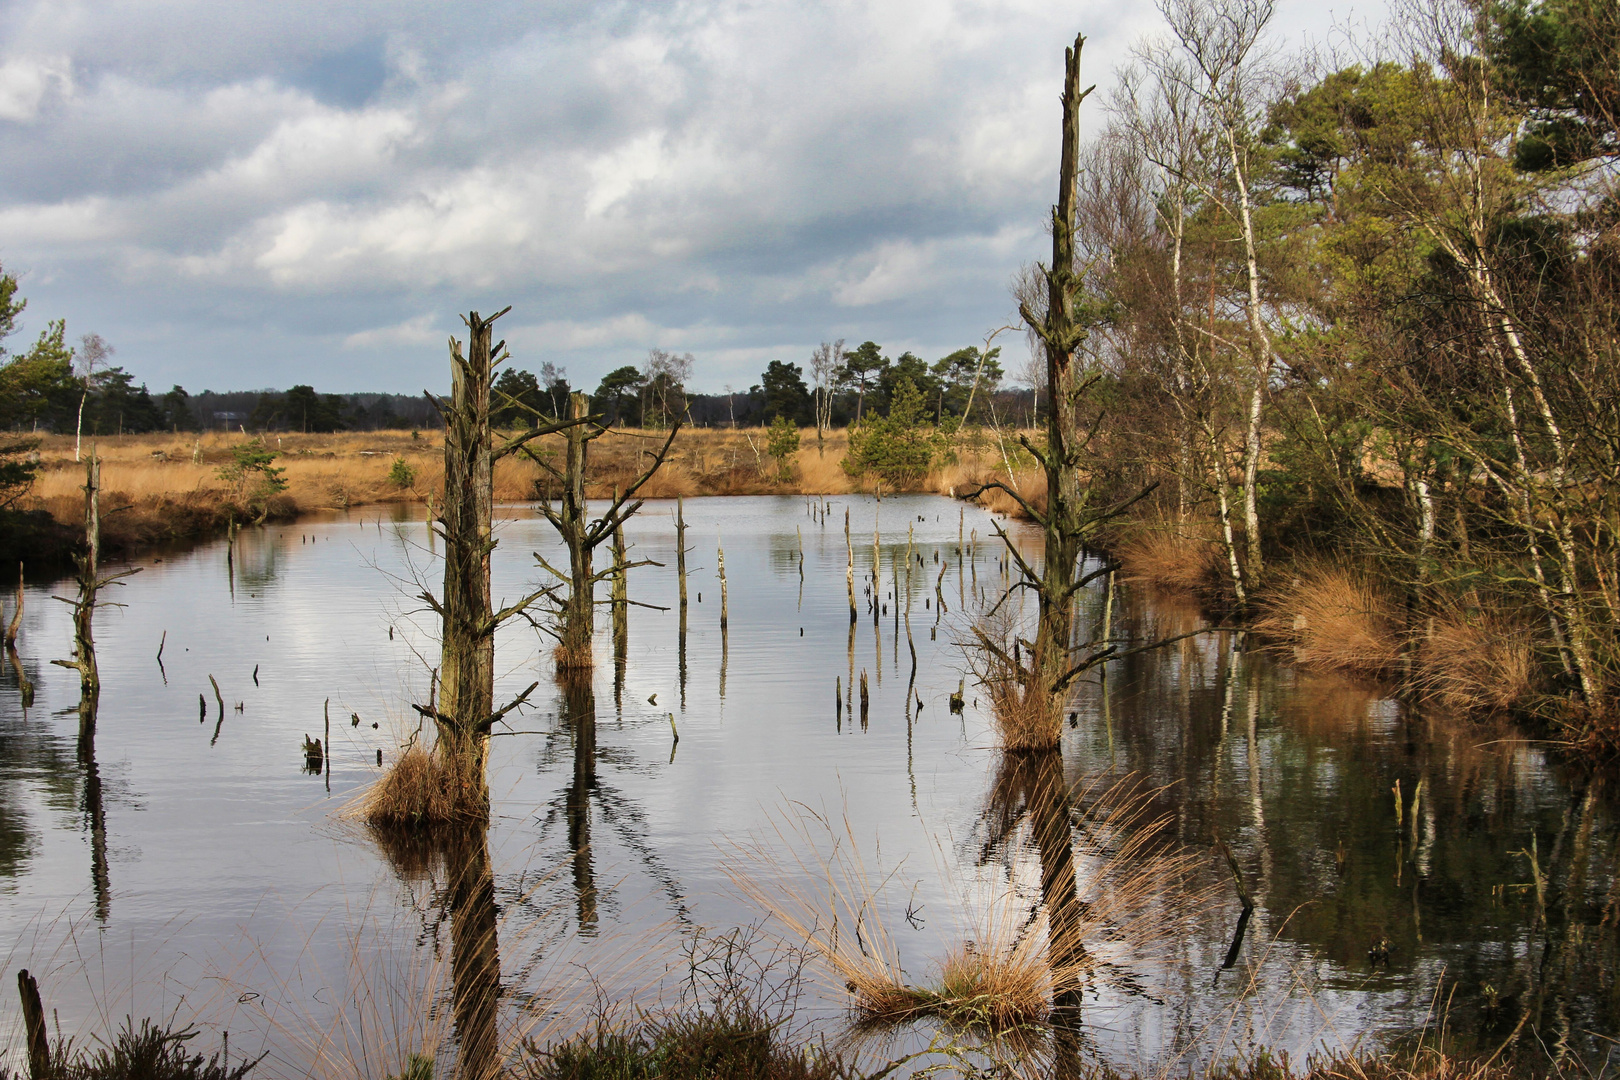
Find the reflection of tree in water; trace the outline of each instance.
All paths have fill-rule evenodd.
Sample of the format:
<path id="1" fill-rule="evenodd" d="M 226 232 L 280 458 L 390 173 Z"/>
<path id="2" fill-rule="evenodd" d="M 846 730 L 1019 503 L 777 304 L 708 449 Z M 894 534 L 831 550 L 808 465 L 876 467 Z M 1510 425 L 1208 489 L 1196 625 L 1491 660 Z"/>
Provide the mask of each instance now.
<path id="1" fill-rule="evenodd" d="M 236 534 L 231 553 L 236 584 L 250 593 L 261 594 L 276 583 L 279 577 L 281 548 L 289 542 L 284 530 L 269 530 L 262 527 L 244 530 Z"/>
<path id="2" fill-rule="evenodd" d="M 1010 880 L 1016 881 L 1016 865 L 1025 851 L 1036 856 L 1040 889 L 1028 918 L 1046 914 L 1049 962 L 1054 984 L 1052 1021 L 1056 1072 L 1066 1076 L 1079 1068 L 1078 1052 L 1088 1039 L 1081 1026 L 1081 1001 L 1084 991 L 1104 984 L 1125 995 L 1153 1002 L 1140 973 L 1122 966 L 1107 954 L 1118 954 L 1133 964 L 1151 955 L 1156 941 L 1177 932 L 1190 900 L 1179 884 L 1189 857 L 1162 840 L 1165 819 L 1156 813 L 1154 791 L 1130 776 L 1076 790 L 1067 780 L 1059 749 L 1002 755 L 976 830 L 976 864 L 1000 864 Z"/>
<path id="3" fill-rule="evenodd" d="M 572 743 L 573 770 L 569 784 L 547 807 L 539 820 L 542 838 L 555 829 L 560 820 L 565 826 L 577 927 L 581 935 L 592 936 L 597 931 L 599 896 L 592 839 L 593 807 L 620 843 L 632 853 L 664 893 L 678 921 L 688 925 L 690 918 L 686 899 L 675 873 L 667 866 L 649 840 L 651 829 L 640 805 L 616 787 L 601 780 L 597 771 L 599 762 L 633 768 L 635 762 L 621 755 L 598 751 L 596 739 L 596 703 L 594 689 L 587 674 L 585 678 L 565 678 L 558 681 L 562 693 L 559 718 Z M 541 768 L 548 764 L 552 756 L 542 753 Z"/>
<path id="4" fill-rule="evenodd" d="M 402 879 L 408 882 L 427 880 L 433 883 L 433 906 L 441 918 L 448 916 L 451 926 L 452 1009 L 458 1049 L 457 1076 L 463 1080 L 489 1080 L 500 1068 L 500 1048 L 497 1019 L 501 986 L 495 889 L 486 830 L 480 827 L 441 827 L 430 830 L 372 828 L 371 833 Z"/>

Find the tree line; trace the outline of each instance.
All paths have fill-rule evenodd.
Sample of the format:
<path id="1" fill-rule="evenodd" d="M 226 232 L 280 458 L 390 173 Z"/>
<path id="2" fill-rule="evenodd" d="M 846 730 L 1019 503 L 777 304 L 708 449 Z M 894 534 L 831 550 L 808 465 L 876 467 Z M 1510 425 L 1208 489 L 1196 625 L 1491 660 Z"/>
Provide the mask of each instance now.
<path id="1" fill-rule="evenodd" d="M 1620 488 L 1620 205 L 1615 182 L 1620 153 L 1620 6 L 1609 0 L 1414 0 L 1399 8 L 1383 40 L 1354 62 L 1265 54 L 1272 0 L 1158 0 L 1167 31 L 1135 47 L 1077 178 L 1074 269 L 1088 326 L 1086 417 L 1099 428 L 1086 450 L 1093 480 L 1129 491 L 1154 482 L 1160 518 L 1217 544 L 1226 594 L 1241 607 L 1266 586 L 1273 562 L 1297 553 L 1330 551 L 1375 560 L 1404 593 L 1414 624 L 1441 609 L 1530 619 L 1556 681 L 1592 709 L 1606 708 L 1620 667 Z M 1018 292 L 1028 319 L 1040 315 L 1044 285 L 1031 273 Z"/>

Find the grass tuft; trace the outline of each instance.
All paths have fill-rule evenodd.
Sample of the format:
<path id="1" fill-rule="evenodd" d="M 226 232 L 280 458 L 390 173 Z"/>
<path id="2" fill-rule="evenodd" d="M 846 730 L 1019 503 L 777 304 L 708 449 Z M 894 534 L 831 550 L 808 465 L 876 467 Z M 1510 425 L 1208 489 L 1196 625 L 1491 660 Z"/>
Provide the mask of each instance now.
<path id="1" fill-rule="evenodd" d="M 32 1080 L 241 1080 L 263 1059 L 244 1060 L 233 1066 L 217 1052 L 205 1058 L 202 1054 L 188 1054 L 187 1043 L 199 1033 L 193 1028 L 168 1028 L 144 1018 L 137 1029 L 132 1017 L 126 1017 L 124 1025 L 111 1042 L 89 1049 L 75 1050 L 69 1042 L 60 1039 L 51 1050 L 49 1067 L 44 1076 L 35 1076 Z"/>
<path id="2" fill-rule="evenodd" d="M 1537 671 L 1531 634 L 1526 628 L 1494 613 L 1450 611 L 1436 617 L 1421 645 L 1414 680 L 1417 688 L 1446 710 L 1461 715 L 1503 714 L 1524 706 L 1536 692 Z"/>
<path id="3" fill-rule="evenodd" d="M 1195 594 L 1213 593 L 1221 589 L 1220 548 L 1211 538 L 1188 535 L 1167 526 L 1145 529 L 1131 534 L 1116 546 L 1114 554 L 1122 569 L 1123 580 L 1146 584 L 1168 592 Z"/>
<path id="4" fill-rule="evenodd" d="M 353 812 L 359 819 L 379 830 L 412 829 L 427 826 L 475 823 L 483 819 L 471 815 L 459 794 L 461 786 L 453 766 L 447 763 L 438 751 L 413 743 L 402 752 L 391 768 L 362 795 Z"/>
<path id="5" fill-rule="evenodd" d="M 1292 648 L 1296 661 L 1311 666 L 1343 670 L 1376 677 L 1393 673 L 1400 659 L 1402 633 L 1398 606 L 1385 590 L 1376 585 L 1367 572 L 1332 564 L 1316 564 L 1303 566 L 1291 580 L 1272 587 L 1260 600 L 1261 614 L 1254 624 L 1257 631 Z"/>
<path id="6" fill-rule="evenodd" d="M 664 1015 L 641 1014 L 633 1025 L 622 1025 L 600 1016 L 590 1029 L 570 1039 L 543 1047 L 528 1042 L 523 1059 L 512 1072 L 522 1080 L 706 1080 L 719 1077 L 737 1080 L 838 1080 L 855 1075 L 835 1055 L 791 1045 L 782 1035 L 780 1022 L 747 1005 L 733 1004 L 721 1009 L 701 1009 Z"/>

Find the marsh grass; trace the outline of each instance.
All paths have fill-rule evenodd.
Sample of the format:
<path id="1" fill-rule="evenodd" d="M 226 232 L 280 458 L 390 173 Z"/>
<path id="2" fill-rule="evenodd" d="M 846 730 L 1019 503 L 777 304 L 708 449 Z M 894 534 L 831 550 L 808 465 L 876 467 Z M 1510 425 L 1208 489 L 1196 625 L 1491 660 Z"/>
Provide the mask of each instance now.
<path id="1" fill-rule="evenodd" d="M 836 1054 L 792 1045 L 780 1035 L 780 1023 L 743 1005 L 714 1011 L 703 1009 L 663 1015 L 641 1014 L 630 1024 L 616 1022 L 611 1016 L 599 1018 L 587 1032 L 544 1047 L 531 1042 L 513 1074 L 522 1080 L 708 1080 L 721 1077 L 738 1080 L 843 1080 L 856 1076 Z"/>
<path id="2" fill-rule="evenodd" d="M 379 830 L 379 843 L 388 848 L 395 831 L 443 825 L 468 824 L 480 819 L 468 815 L 459 794 L 461 785 L 454 762 L 447 762 L 436 746 L 425 746 L 414 739 L 400 752 L 391 766 L 344 812 Z"/>
<path id="3" fill-rule="evenodd" d="M 1214 537 L 1189 532 L 1182 528 L 1168 523 L 1157 526 L 1147 526 L 1129 531 L 1113 547 L 1113 554 L 1121 567 L 1123 580 L 1147 584 L 1164 591 L 1192 594 L 1212 594 L 1221 590 L 1220 551 Z"/>
<path id="4" fill-rule="evenodd" d="M 1461 715 L 1501 714 L 1524 708 L 1537 692 L 1538 672 L 1533 638 L 1527 627 L 1499 613 L 1475 610 L 1471 612 L 1454 606 L 1437 615 L 1420 641 L 1414 682 L 1418 690 L 1446 710 Z"/>
<path id="5" fill-rule="evenodd" d="M 1023 1061 L 1038 1073 L 1058 1002 L 1160 952 L 1184 930 L 1198 899 L 1183 884 L 1193 857 L 1168 842 L 1169 817 L 1155 812 L 1156 792 L 1132 777 L 1086 785 L 1072 798 L 1078 831 L 1069 835 L 1070 802 L 1052 807 L 1042 800 L 1069 797 L 1066 787 L 1054 792 L 1050 767 L 1042 773 L 1029 755 L 1008 755 L 993 790 L 991 815 L 1003 823 L 992 831 L 1013 851 L 1051 853 L 1036 835 L 1039 821 L 1058 821 L 1072 861 L 1071 888 L 1061 895 L 1046 891 L 1056 877 L 1027 855 L 1014 855 L 1006 878 L 984 873 L 965 883 L 957 941 L 931 964 L 924 979 L 910 979 L 890 927 L 901 913 L 892 897 L 901 867 L 878 873 L 868 866 L 847 812 L 839 819 L 801 804 L 771 817 L 769 832 L 737 847 L 726 868 L 731 880 L 781 927 L 794 945 L 804 948 L 812 969 L 832 995 L 845 992 L 855 1039 L 916 1022 L 934 1023 L 948 1034 L 932 1043 L 930 1052 L 955 1057 L 983 1050 L 997 1061 Z M 1052 926 L 1055 918 L 1075 939 L 1065 951 L 1054 948 Z"/>
<path id="6" fill-rule="evenodd" d="M 258 1065 L 262 1057 L 230 1064 L 222 1049 L 204 1057 L 202 1053 L 191 1053 L 189 1043 L 200 1034 L 195 1028 L 167 1027 L 145 1018 L 137 1026 L 132 1018 L 126 1018 L 123 1026 L 111 1039 L 93 1046 L 75 1047 L 71 1041 L 59 1038 L 51 1050 L 51 1065 L 44 1076 L 34 1075 L 31 1080 L 241 1080 Z"/>
<path id="7" fill-rule="evenodd" d="M 1293 569 L 1289 577 L 1270 587 L 1260 599 L 1260 614 L 1253 624 L 1257 631 L 1291 649 L 1297 663 L 1379 677 L 1395 672 L 1400 660 L 1403 632 L 1398 601 L 1365 570 L 1325 562 L 1304 564 Z"/>

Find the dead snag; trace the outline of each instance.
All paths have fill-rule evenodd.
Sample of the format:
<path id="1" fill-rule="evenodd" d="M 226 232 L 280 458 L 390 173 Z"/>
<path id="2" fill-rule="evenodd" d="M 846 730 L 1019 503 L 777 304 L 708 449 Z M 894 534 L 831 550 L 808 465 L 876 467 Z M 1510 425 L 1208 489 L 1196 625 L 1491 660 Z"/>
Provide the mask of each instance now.
<path id="1" fill-rule="evenodd" d="M 96 606 L 108 606 L 98 599 L 101 589 L 138 573 L 140 568 L 132 568 L 102 577 L 99 566 L 100 540 L 99 510 L 100 462 L 94 446 L 86 460 L 85 511 L 86 545 L 84 554 L 76 557 L 78 598 L 53 597 L 74 609 L 74 652 L 71 660 L 52 660 L 53 664 L 78 671 L 81 680 L 79 751 L 81 756 L 86 756 L 93 741 L 101 686 L 93 636 L 93 619 Z"/>
<path id="2" fill-rule="evenodd" d="M 562 489 L 556 508 L 549 497 L 540 506 L 541 511 L 558 532 L 569 551 L 568 571 L 554 567 L 536 552 L 535 560 L 559 582 L 541 591 L 554 603 L 557 627 L 550 630 L 558 640 L 554 658 L 559 669 L 587 669 L 593 666 L 594 588 L 596 582 L 617 572 L 617 566 L 598 572 L 593 569 L 595 548 L 613 535 L 643 504 L 635 495 L 664 463 L 681 424 L 673 424 L 661 448 L 654 454 L 651 462 L 599 518 L 589 519 L 586 497 L 586 471 L 589 443 L 609 431 L 590 415 L 588 395 L 576 392 L 570 396 L 570 425 L 566 430 L 566 452 L 563 470 L 528 448 L 524 452 Z M 626 568 L 644 565 L 660 565 L 647 560 L 626 564 Z"/>
<path id="3" fill-rule="evenodd" d="M 446 813 L 454 820 L 485 820 L 489 811 L 485 765 L 489 732 L 500 718 L 523 702 L 533 687 L 498 709 L 494 705 L 494 637 L 497 628 L 546 594 L 540 590 L 496 611 L 491 603 L 490 562 L 497 541 L 491 536 L 494 462 L 522 449 L 533 439 L 568 427 L 572 421 L 542 423 L 495 446 L 490 419 L 493 370 L 506 358 L 504 341 L 492 346 L 493 323 L 510 307 L 485 320 L 475 310 L 462 318 L 470 333 L 466 352 L 455 338 L 449 340 L 453 392 L 448 399 L 425 393 L 445 422 L 444 456 L 445 470 L 444 498 L 429 527 L 445 541 L 443 590 L 438 598 L 425 588 L 420 597 L 439 615 L 442 628 L 437 700 L 416 710 L 435 721 L 438 738 L 436 760 L 449 790 Z"/>

